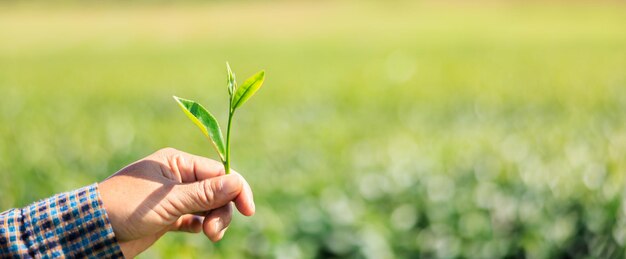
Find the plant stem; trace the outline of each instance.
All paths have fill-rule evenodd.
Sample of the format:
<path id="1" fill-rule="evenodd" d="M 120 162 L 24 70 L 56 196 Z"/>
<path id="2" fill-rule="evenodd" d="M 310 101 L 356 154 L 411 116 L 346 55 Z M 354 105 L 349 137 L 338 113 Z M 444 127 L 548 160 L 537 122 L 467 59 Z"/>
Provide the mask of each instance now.
<path id="1" fill-rule="evenodd" d="M 226 152 L 224 164 L 225 171 L 225 175 L 230 173 L 230 140 L 231 124 L 232 118 L 234 114 L 234 110 L 231 108 L 229 108 L 229 113 L 226 137 Z M 230 102 L 231 104 L 232 102 L 232 97 Z"/>

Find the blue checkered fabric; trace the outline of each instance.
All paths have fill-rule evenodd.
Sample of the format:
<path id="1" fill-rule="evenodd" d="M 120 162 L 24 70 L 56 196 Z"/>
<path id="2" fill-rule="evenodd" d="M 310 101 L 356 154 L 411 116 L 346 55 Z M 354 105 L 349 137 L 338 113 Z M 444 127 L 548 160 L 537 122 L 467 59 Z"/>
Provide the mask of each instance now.
<path id="1" fill-rule="evenodd" d="M 99 196 L 97 183 L 74 191 L 56 195 L 47 199 L 32 204 L 21 209 L 11 209 L 0 214 L 0 258 L 56 258 L 60 257 L 75 258 L 124 258 Z"/>

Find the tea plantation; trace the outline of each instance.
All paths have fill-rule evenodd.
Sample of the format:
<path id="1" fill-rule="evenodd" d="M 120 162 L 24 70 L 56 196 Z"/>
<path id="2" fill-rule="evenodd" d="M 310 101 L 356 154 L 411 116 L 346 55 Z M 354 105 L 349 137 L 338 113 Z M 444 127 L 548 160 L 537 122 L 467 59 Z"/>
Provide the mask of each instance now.
<path id="1" fill-rule="evenodd" d="M 258 1 L 216 1 L 189 3 L 39 3 L 7 2 L 0 5 L 0 210 L 21 206 L 56 193 L 101 181 L 124 166 L 166 146 L 217 159 L 212 148 L 178 108 L 171 95 L 187 97 L 204 104 L 225 125 L 227 117 L 226 60 L 241 80 L 263 68 L 267 72 L 264 86 L 237 116 L 232 134 L 232 166 L 247 178 L 255 193 L 258 214 L 250 218 L 236 216 L 223 241 L 213 244 L 201 235 L 169 233 L 141 256 L 145 258 L 237 258 L 258 257 L 281 258 L 563 258 L 623 258 L 626 239 L 626 12 L 624 4 L 487 2 L 483 4 L 388 1 Z"/>

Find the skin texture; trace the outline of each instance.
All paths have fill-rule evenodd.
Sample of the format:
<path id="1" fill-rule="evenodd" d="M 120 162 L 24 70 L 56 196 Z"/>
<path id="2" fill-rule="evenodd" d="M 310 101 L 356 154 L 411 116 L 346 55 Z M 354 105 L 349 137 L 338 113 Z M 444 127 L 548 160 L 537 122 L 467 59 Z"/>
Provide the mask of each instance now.
<path id="1" fill-rule="evenodd" d="M 216 242 L 222 238 L 232 218 L 233 204 L 242 215 L 251 216 L 255 211 L 252 192 L 249 185 L 241 175 L 233 171 L 230 175 L 225 175 L 223 165 L 216 161 L 182 152 L 171 148 L 165 148 L 124 168 L 99 184 L 99 189 L 104 207 L 108 215 L 116 237 L 125 256 L 131 258 L 145 250 L 168 231 L 181 231 L 193 233 L 203 232 L 211 241 Z"/>

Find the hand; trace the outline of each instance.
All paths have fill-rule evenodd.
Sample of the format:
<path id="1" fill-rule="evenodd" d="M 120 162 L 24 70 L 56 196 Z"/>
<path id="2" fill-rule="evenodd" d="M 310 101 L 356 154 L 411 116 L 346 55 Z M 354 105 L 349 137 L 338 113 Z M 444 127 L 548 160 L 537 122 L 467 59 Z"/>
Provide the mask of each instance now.
<path id="1" fill-rule="evenodd" d="M 222 238 L 232 218 L 232 200 L 242 215 L 250 216 L 254 214 L 255 210 L 251 188 L 242 176 L 235 172 L 225 176 L 223 165 L 216 161 L 182 152 L 171 148 L 165 148 L 124 168 L 99 184 L 99 189 L 104 207 L 108 215 L 116 237 L 125 256 L 131 258 L 145 250 L 168 231 L 182 231 L 196 233 L 202 231 L 211 241 L 216 242 Z"/>

